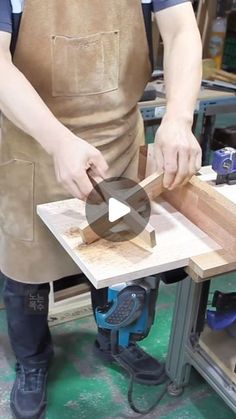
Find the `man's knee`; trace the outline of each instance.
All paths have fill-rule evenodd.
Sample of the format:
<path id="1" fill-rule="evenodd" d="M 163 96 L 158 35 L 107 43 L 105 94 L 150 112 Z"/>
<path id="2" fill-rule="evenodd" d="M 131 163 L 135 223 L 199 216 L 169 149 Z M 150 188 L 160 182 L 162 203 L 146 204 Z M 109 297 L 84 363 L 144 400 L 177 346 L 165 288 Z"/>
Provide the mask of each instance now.
<path id="1" fill-rule="evenodd" d="M 32 284 L 19 282 L 12 279 L 4 275 L 3 276 L 4 279 L 3 296 L 5 303 L 12 297 L 24 297 L 29 294 L 37 294 L 38 292 L 43 290 L 45 294 L 49 294 L 50 287 L 48 283 L 42 284 Z"/>

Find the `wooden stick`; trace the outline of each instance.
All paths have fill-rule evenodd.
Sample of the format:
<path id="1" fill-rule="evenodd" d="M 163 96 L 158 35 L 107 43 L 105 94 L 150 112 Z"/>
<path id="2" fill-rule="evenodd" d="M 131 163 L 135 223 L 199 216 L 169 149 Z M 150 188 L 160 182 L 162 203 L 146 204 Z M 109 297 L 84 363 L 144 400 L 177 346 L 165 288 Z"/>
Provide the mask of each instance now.
<path id="1" fill-rule="evenodd" d="M 163 174 L 154 173 L 145 179 L 134 187 L 130 189 L 126 192 L 122 192 L 122 194 L 115 194 L 121 202 L 132 207 L 136 205 L 139 198 L 143 198 L 143 192 L 141 188 L 143 188 L 147 194 L 150 200 L 160 195 L 163 190 Z M 82 224 L 79 229 L 82 238 L 84 242 L 88 244 L 94 242 L 99 238 L 95 231 L 99 231 L 99 234 L 104 234 L 108 228 L 107 217 L 107 208 L 103 208 L 96 216 L 94 220 L 89 223 L 87 221 Z M 148 223 L 144 230 L 146 231 L 139 235 L 144 239 L 146 243 L 150 244 L 151 246 L 155 245 L 155 231 Z M 134 226 L 135 221 L 140 225 L 144 221 L 141 221 L 142 217 L 136 212 L 131 222 L 131 218 L 135 211 L 132 211 L 132 215 L 126 216 L 126 221 Z M 114 197 L 114 193 L 112 194 L 110 186 L 106 185 L 104 181 L 103 189 L 103 193 Z M 118 221 L 112 223 L 112 226 L 118 224 L 120 220 L 116 220 Z M 106 188 L 106 193 L 104 189 L 104 188 Z"/>
<path id="2" fill-rule="evenodd" d="M 146 168 L 147 154 L 147 146 L 145 145 L 141 145 L 139 151 L 139 157 L 138 172 L 138 176 L 139 180 L 143 180 L 145 177 Z"/>
<path id="3" fill-rule="evenodd" d="M 137 234 L 141 240 L 142 239 L 148 246 L 152 248 L 156 246 L 156 239 L 155 230 L 151 225 L 150 223 L 146 224 L 146 220 L 136 211 L 130 213 L 123 217 L 124 222 L 131 228 L 133 232 L 137 233 Z"/>

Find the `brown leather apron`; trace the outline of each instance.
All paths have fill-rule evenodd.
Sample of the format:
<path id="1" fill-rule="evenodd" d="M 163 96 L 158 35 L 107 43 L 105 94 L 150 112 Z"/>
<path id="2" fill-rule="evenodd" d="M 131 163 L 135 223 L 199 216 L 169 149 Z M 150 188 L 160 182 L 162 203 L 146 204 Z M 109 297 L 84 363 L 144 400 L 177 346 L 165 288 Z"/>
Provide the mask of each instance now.
<path id="1" fill-rule="evenodd" d="M 26 0 L 14 60 L 15 64 L 31 83 L 57 118 L 72 131 L 99 149 L 109 164 L 111 176 L 125 175 L 135 177 L 137 172 L 137 150 L 143 138 L 143 128 L 141 118 L 137 108 L 137 103 L 150 76 L 150 68 L 145 30 L 140 0 Z M 70 258 L 37 216 L 35 210 L 37 204 L 69 198 L 68 194 L 56 181 L 52 159 L 35 140 L 17 128 L 4 117 L 2 123 L 2 134 L 0 176 L 0 225 L 2 231 L 0 237 L 0 269 L 8 276 L 18 281 L 29 283 L 41 283 L 51 281 L 77 273 L 79 269 Z"/>

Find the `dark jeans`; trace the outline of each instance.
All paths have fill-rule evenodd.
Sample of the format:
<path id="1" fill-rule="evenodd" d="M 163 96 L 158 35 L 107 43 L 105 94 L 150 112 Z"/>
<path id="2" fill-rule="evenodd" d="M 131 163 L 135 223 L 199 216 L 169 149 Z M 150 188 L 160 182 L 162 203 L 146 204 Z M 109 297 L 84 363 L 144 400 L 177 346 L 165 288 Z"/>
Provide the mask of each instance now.
<path id="1" fill-rule="evenodd" d="M 5 284 L 3 293 L 7 316 L 9 335 L 10 341 L 17 360 L 25 366 L 37 368 L 48 365 L 53 355 L 53 348 L 52 341 L 47 319 L 48 315 L 48 306 L 49 284 L 25 284 L 17 282 L 5 277 Z M 96 307 L 105 305 L 107 301 L 107 287 L 97 291 L 91 284 L 91 293 L 93 312 Z M 162 275 L 162 280 L 167 284 L 181 280 L 187 275 L 181 268 Z M 101 338 L 106 340 L 109 335 L 109 331 L 102 329 L 98 329 Z M 85 279 L 81 275 L 73 279 Z"/>
<path id="2" fill-rule="evenodd" d="M 53 345 L 47 319 L 48 315 L 48 297 L 50 288 L 48 284 L 26 284 L 17 282 L 5 277 L 5 281 L 3 295 L 6 309 L 9 335 L 11 343 L 16 359 L 26 367 L 38 368 L 48 365 L 53 355 Z M 93 311 L 98 306 L 105 305 L 107 298 L 107 289 L 96 290 L 92 285 L 91 292 Z"/>

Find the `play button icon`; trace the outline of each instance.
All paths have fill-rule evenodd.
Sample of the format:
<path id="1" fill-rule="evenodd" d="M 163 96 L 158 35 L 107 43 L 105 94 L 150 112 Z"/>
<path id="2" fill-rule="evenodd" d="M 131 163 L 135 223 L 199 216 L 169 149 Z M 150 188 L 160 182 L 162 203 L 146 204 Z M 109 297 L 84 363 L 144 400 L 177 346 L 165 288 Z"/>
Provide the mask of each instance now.
<path id="1" fill-rule="evenodd" d="M 129 206 L 124 204 L 115 198 L 109 198 L 108 215 L 109 222 L 113 222 L 118 220 L 129 213 L 130 213 L 131 210 Z"/>
<path id="2" fill-rule="evenodd" d="M 123 178 L 110 178 L 94 185 L 94 189 L 88 197 L 86 203 L 85 209 L 87 222 L 91 230 L 99 237 L 110 241 L 117 242 L 131 240 L 142 232 L 146 227 L 149 221 L 151 210 L 150 202 L 147 194 L 143 188 L 137 183 L 130 179 L 121 177 Z"/>

